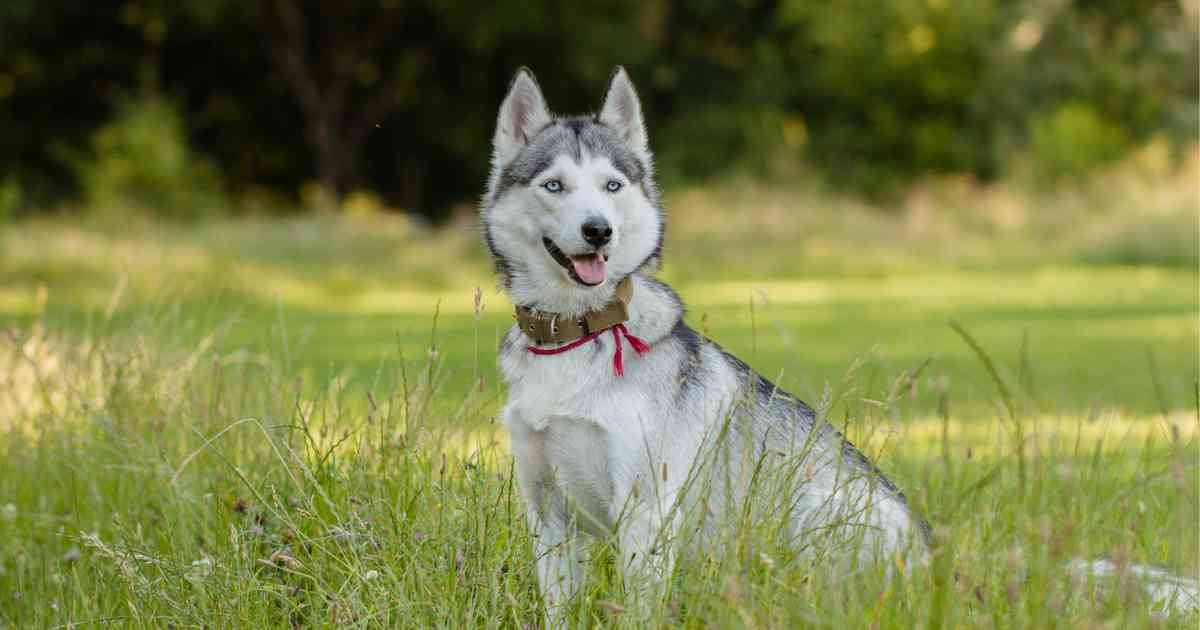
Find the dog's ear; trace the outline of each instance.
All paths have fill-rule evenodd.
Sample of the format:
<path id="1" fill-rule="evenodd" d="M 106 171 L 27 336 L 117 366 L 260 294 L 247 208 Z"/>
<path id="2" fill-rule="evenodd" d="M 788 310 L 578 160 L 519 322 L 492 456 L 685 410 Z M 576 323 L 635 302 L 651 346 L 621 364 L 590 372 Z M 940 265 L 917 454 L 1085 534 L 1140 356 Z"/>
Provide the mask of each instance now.
<path id="1" fill-rule="evenodd" d="M 501 105 L 494 137 L 495 162 L 497 166 L 505 165 L 520 151 L 539 130 L 550 123 L 552 119 L 544 98 L 529 68 L 522 67 L 517 72 L 511 84 L 507 95 Z"/>
<path id="2" fill-rule="evenodd" d="M 618 66 L 614 71 L 598 118 L 599 122 L 614 128 L 622 138 L 636 150 L 644 152 L 648 151 L 648 140 L 639 99 L 632 83 L 623 67 Z"/>

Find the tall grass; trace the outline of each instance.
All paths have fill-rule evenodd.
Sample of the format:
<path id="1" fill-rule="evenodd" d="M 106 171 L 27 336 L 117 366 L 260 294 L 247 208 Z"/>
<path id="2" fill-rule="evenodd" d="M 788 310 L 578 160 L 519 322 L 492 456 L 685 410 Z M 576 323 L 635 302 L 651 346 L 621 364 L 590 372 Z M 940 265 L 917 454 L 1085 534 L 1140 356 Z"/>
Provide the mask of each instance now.
<path id="1" fill-rule="evenodd" d="M 423 357 L 385 356 L 370 387 L 348 389 L 337 378 L 317 383 L 288 368 L 282 342 L 262 353 L 220 350 L 220 326 L 193 345 L 181 331 L 192 324 L 165 308 L 120 326 L 99 315 L 91 327 L 71 334 L 35 323 L 7 329 L 0 341 L 0 624 L 18 627 L 360 627 L 538 627 L 542 618 L 530 542 L 505 438 L 494 417 L 502 393 L 482 381 L 463 397 L 448 395 L 435 332 Z M 635 619 L 609 541 L 598 542 L 587 588 L 568 613 L 574 621 L 600 627 L 621 623 L 659 627 L 1194 627 L 1197 618 L 1159 613 L 1132 578 L 1097 581 L 1074 579 L 1064 568 L 1071 558 L 1110 558 L 1120 566 L 1151 562 L 1194 577 L 1198 566 L 1197 417 L 1187 411 L 1135 422 L 1115 414 L 1100 418 L 1038 416 L 1020 402 L 1021 387 L 1007 392 L 1011 412 L 990 422 L 957 417 L 947 393 L 940 418 L 917 417 L 903 402 L 915 379 L 908 370 L 881 385 L 854 370 L 829 389 L 822 408 L 891 475 L 934 525 L 935 544 L 929 566 L 908 566 L 901 580 L 870 572 L 852 577 L 812 568 L 766 519 L 752 519 L 703 552 L 680 554 L 665 598 L 652 607 L 652 619 Z"/>
<path id="2" fill-rule="evenodd" d="M 498 412 L 501 398 L 490 351 L 509 316 L 470 290 L 491 278 L 475 232 L 463 224 L 440 231 L 369 213 L 365 216 L 222 220 L 185 226 L 147 223 L 83 226 L 56 220 L 18 223 L 0 235 L 0 311 L 12 317 L 0 332 L 0 627 L 310 627 L 314 626 L 537 627 L 543 620 L 530 541 Z M 1090 582 L 1066 570 L 1073 558 L 1155 565 L 1194 578 L 1200 568 L 1199 393 L 1195 381 L 1195 168 L 1198 152 L 1178 172 L 1126 166 L 1085 186 L 1033 198 L 1009 186 L 950 180 L 918 185 L 893 213 L 821 192 L 770 189 L 740 182 L 668 197 L 671 236 L 665 273 L 699 311 L 696 324 L 814 403 L 889 475 L 933 524 L 935 545 L 928 565 L 906 566 L 901 580 L 868 571 L 851 577 L 813 565 L 768 517 L 752 512 L 703 550 L 679 553 L 666 596 L 639 620 L 609 540 L 596 543 L 588 585 L 567 614 L 581 625 L 717 627 L 1195 627 L 1196 616 L 1163 615 L 1129 574 Z M 872 343 L 891 344 L 886 360 L 855 361 L 838 377 L 850 355 Z M 746 277 L 767 288 L 745 313 Z M 942 325 L 946 317 L 961 319 L 958 336 Z"/>

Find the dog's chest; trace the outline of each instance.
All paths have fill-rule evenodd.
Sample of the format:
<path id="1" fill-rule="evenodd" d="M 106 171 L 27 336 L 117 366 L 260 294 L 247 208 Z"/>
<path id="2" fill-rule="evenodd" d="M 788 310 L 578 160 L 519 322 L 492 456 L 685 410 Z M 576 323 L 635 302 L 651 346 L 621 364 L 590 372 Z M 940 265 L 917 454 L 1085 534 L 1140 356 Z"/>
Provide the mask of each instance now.
<path id="1" fill-rule="evenodd" d="M 643 365 L 626 365 L 626 375 L 618 378 L 612 373 L 611 344 L 594 347 L 590 344 L 560 355 L 540 356 L 530 354 L 502 357 L 501 364 L 510 385 L 504 416 L 512 438 L 512 447 L 521 480 L 535 502 L 546 488 L 568 496 L 583 526 L 598 532 L 608 528 L 615 497 L 614 486 L 618 478 L 640 468 L 633 458 L 643 451 L 635 446 L 643 443 L 645 425 L 637 418 L 648 418 L 653 410 L 637 377 Z"/>
<path id="2" fill-rule="evenodd" d="M 604 426 L 641 413 L 645 404 L 643 392 L 638 387 L 641 380 L 636 373 L 643 372 L 646 366 L 641 365 L 652 357 L 635 357 L 629 346 L 623 347 L 625 376 L 615 376 L 613 363 L 614 345 L 608 336 L 559 354 L 537 355 L 525 350 L 526 342 L 522 337 L 500 356 L 500 367 L 509 386 L 507 406 L 512 419 L 527 424 L 529 429 L 538 430 L 545 428 L 548 417 L 564 415 L 585 418 Z"/>
<path id="3" fill-rule="evenodd" d="M 606 356 L 598 356 L 589 348 L 579 348 L 580 357 L 562 355 L 541 357 L 532 355 L 520 363 L 518 378 L 510 378 L 506 415 L 508 421 L 521 423 L 526 429 L 537 431 L 546 429 L 554 417 L 570 417 L 586 420 L 606 430 L 618 430 L 630 420 L 645 416 L 649 411 L 645 393 L 630 376 L 616 377 L 612 374 L 611 360 Z M 606 355 L 610 351 L 606 349 L 600 352 Z"/>

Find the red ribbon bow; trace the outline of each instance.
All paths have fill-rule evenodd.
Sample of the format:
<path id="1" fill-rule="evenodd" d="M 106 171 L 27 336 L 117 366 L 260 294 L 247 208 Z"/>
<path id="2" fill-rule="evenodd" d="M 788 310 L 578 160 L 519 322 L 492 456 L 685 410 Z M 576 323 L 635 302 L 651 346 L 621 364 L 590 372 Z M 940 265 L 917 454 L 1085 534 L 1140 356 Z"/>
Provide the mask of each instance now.
<path id="1" fill-rule="evenodd" d="M 622 335 L 627 340 L 631 346 L 639 355 L 644 354 L 650 350 L 650 346 L 639 338 L 629 333 L 625 325 L 620 323 L 608 329 L 612 332 L 615 344 L 613 363 L 614 374 L 619 377 L 624 375 L 622 359 Z M 566 345 L 552 349 L 529 346 L 528 350 L 537 355 L 553 355 L 563 353 L 576 348 L 590 341 L 597 340 L 606 330 L 601 330 L 582 337 Z"/>

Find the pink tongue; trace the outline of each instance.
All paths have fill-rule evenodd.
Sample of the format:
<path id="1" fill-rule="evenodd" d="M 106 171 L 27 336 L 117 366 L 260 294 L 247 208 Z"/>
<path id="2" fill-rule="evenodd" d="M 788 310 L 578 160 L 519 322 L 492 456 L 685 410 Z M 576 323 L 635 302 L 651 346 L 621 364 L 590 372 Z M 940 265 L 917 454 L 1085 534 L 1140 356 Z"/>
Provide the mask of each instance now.
<path id="1" fill-rule="evenodd" d="M 597 254 L 574 257 L 570 258 L 577 276 L 584 282 L 592 285 L 599 284 L 605 280 L 605 262 L 601 256 Z"/>

